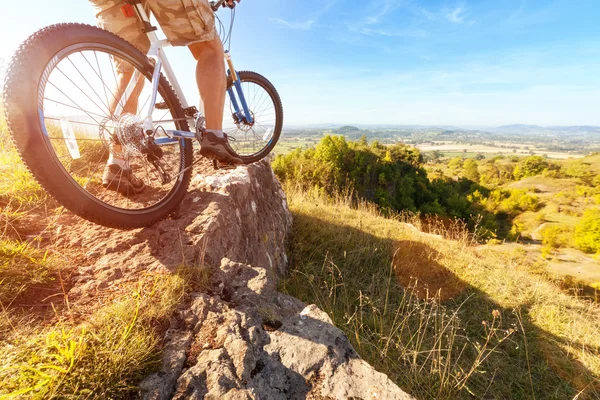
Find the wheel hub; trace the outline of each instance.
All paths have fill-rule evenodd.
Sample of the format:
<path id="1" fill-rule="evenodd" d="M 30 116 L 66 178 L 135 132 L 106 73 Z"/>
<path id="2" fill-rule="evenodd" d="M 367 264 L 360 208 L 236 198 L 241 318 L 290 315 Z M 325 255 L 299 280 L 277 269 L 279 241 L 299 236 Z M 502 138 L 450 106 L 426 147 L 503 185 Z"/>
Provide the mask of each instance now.
<path id="1" fill-rule="evenodd" d="M 237 128 L 241 131 L 246 133 L 252 129 L 254 125 L 254 123 L 248 123 L 245 117 L 242 121 L 237 122 L 237 118 L 234 117 L 236 121 Z M 255 121 L 255 117 L 254 113 L 250 110 L 250 113 L 252 117 L 253 121 Z"/>

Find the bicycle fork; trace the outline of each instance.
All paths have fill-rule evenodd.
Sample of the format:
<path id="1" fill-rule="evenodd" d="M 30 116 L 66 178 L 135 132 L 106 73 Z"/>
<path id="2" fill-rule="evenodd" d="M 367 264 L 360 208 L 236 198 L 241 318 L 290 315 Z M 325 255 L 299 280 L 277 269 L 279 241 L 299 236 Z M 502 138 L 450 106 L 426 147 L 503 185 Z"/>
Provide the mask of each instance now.
<path id="1" fill-rule="evenodd" d="M 232 103 L 234 109 L 233 118 L 236 123 L 244 123 L 252 126 L 254 123 L 254 117 L 249 110 L 241 85 L 241 82 L 232 62 L 230 53 L 228 50 L 224 52 L 225 58 L 229 68 L 227 73 L 231 78 L 243 109 L 241 111 L 232 88 L 228 88 L 227 91 Z"/>

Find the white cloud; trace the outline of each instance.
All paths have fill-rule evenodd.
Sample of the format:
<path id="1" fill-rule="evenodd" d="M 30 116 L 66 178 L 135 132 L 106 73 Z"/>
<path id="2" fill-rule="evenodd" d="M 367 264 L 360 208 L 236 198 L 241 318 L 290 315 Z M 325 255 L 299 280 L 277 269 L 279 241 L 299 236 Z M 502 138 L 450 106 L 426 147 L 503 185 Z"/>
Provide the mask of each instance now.
<path id="1" fill-rule="evenodd" d="M 426 31 L 418 29 L 410 30 L 401 30 L 403 31 L 385 29 L 381 29 L 361 28 L 359 32 L 366 35 L 376 35 L 390 37 L 413 37 L 424 38 L 429 34 Z"/>
<path id="2" fill-rule="evenodd" d="M 319 18 L 329 10 L 338 0 L 328 0 L 323 8 L 322 8 L 311 18 L 307 19 L 303 21 L 290 21 L 280 18 L 271 18 L 270 21 L 274 22 L 292 29 L 305 30 L 309 30 L 314 27 Z"/>
<path id="3" fill-rule="evenodd" d="M 445 18 L 449 21 L 453 23 L 458 24 L 463 23 L 465 18 L 464 13 L 464 9 L 462 6 L 458 6 L 451 10 L 446 10 L 444 13 Z"/>
<path id="4" fill-rule="evenodd" d="M 378 12 L 365 18 L 362 25 L 372 25 L 380 23 L 381 19 L 387 15 L 392 12 L 401 5 L 402 1 L 398 0 L 377 0 L 372 2 L 375 8 L 379 10 Z"/>
<path id="5" fill-rule="evenodd" d="M 442 65 L 406 67 L 400 64 L 397 70 L 379 69 L 372 67 L 359 68 L 338 65 L 305 67 L 290 76 L 274 76 L 281 94 L 289 104 L 287 122 L 292 123 L 361 123 L 479 125 L 501 125 L 515 123 L 528 123 L 542 125 L 600 125 L 596 99 L 600 97 L 600 77 L 589 78 L 599 67 L 598 62 L 573 61 L 562 65 L 547 65 L 545 54 L 537 49 L 522 49 L 518 51 L 495 51 L 474 56 L 465 56 Z M 565 76 L 580 77 L 565 83 Z M 588 51 L 584 46 L 573 55 Z"/>
<path id="6" fill-rule="evenodd" d="M 456 24 L 460 24 L 467 23 L 472 24 L 475 22 L 467 20 L 467 8 L 463 2 L 456 4 L 453 8 L 445 7 L 432 11 L 422 6 L 415 2 L 406 3 L 406 8 L 415 16 L 428 21 L 447 21 Z"/>
<path id="7" fill-rule="evenodd" d="M 313 26 L 316 21 L 314 20 L 316 19 L 311 19 L 304 21 L 287 21 L 283 19 L 279 18 L 271 18 L 270 20 L 277 23 L 292 29 L 306 30 L 310 30 Z"/>

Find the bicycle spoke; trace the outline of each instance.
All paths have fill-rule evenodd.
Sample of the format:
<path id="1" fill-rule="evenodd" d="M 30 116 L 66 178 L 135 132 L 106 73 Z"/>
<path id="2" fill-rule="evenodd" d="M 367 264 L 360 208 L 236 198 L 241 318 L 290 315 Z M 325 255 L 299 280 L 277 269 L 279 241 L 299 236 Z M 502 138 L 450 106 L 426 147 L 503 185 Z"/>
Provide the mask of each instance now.
<path id="1" fill-rule="evenodd" d="M 118 96 L 120 76 L 117 75 L 116 65 L 127 62 L 114 55 L 105 53 L 101 50 L 93 50 L 86 52 L 70 53 L 59 61 L 49 75 L 48 83 L 43 100 L 46 104 L 44 120 L 47 125 L 48 139 L 57 159 L 82 188 L 100 201 L 113 206 L 134 209 L 144 208 L 156 204 L 175 186 L 175 180 L 170 180 L 168 184 L 163 184 L 161 175 L 145 156 L 134 156 L 127 167 L 116 169 L 105 185 L 100 186 L 102 175 L 110 150 L 104 143 L 111 138 L 98 137 L 107 117 L 115 121 L 114 130 L 118 129 L 118 122 L 112 117 L 111 102 L 124 108 L 128 97 Z M 185 167 L 180 155 L 182 143 L 176 142 L 164 148 L 165 152 L 163 160 L 167 173 L 180 175 Z M 137 104 L 138 115 L 149 107 L 152 96 L 149 76 L 141 72 L 134 94 L 139 98 L 132 98 Z M 146 191 L 131 197 L 132 193 L 122 194 L 129 180 L 129 173 L 125 168 L 131 168 L 132 173 L 145 184 Z M 186 118 L 173 118 L 171 109 L 161 111 L 162 117 L 155 121 L 164 124 L 174 124 L 176 130 Z M 79 143 L 78 149 L 80 156 L 76 158 L 72 152 L 70 139 Z M 114 88 L 104 79 L 113 74 Z M 68 131 L 63 130 L 63 122 L 69 123 Z M 159 93 L 157 102 L 165 101 Z M 109 67 L 112 72 L 105 72 Z M 177 162 L 171 165 L 166 165 L 171 162 Z M 164 136 L 159 133 L 157 137 Z"/>
<path id="2" fill-rule="evenodd" d="M 152 94 L 151 92 L 147 97 L 143 105 L 137 109 L 138 113 L 139 115 L 145 108 L 151 98 Z M 138 105 L 139 107 L 139 104 Z"/>
<path id="3" fill-rule="evenodd" d="M 100 139 L 91 139 L 79 138 L 74 139 L 77 141 L 88 141 L 101 142 L 102 144 L 102 140 Z M 48 137 L 48 139 L 64 140 L 67 138 L 63 137 Z"/>
<path id="4" fill-rule="evenodd" d="M 110 55 L 109 58 L 111 59 L 112 71 L 115 82 L 115 88 L 118 88 L 118 81 L 116 76 L 115 67 L 116 62 L 115 61 L 114 56 Z M 122 109 L 126 106 L 123 104 L 123 100 L 121 95 L 119 99 L 117 99 L 113 92 L 113 96 Z M 114 114 L 114 109 L 113 112 Z"/>
<path id="5" fill-rule="evenodd" d="M 46 100 L 69 107 L 80 110 L 81 111 L 85 113 L 91 118 L 98 124 L 100 125 L 100 124 L 96 119 L 92 117 L 92 114 L 100 117 L 104 119 L 106 116 L 101 115 L 96 113 L 90 112 L 87 111 L 78 106 L 73 106 L 51 99 L 43 98 Z M 65 95 L 65 97 L 74 104 L 77 104 L 71 99 Z M 54 86 L 53 82 L 48 82 L 51 84 Z M 60 92 L 64 94 L 62 91 Z"/>
<path id="6" fill-rule="evenodd" d="M 96 51 L 94 51 L 94 55 L 98 69 L 98 72 L 96 72 L 87 59 L 87 58 L 84 53 L 81 53 L 81 54 L 88 64 L 100 79 L 101 84 L 102 82 L 103 89 L 105 96 L 107 106 L 108 105 L 110 105 L 110 101 L 109 101 L 107 92 L 107 88 L 104 82 L 104 80 L 102 76 L 102 72 L 100 66 Z M 112 96 L 112 91 L 111 94 Z M 112 111 L 111 114 L 112 116 Z"/>
<path id="7" fill-rule="evenodd" d="M 99 65 L 97 56 L 96 51 L 94 51 L 95 57 L 98 64 L 99 70 L 97 75 L 100 79 L 103 85 L 104 91 L 108 90 L 115 101 L 117 103 L 121 104 L 122 108 L 123 106 L 121 99 L 117 99 L 113 92 L 105 83 L 102 74 L 101 69 Z M 115 78 L 115 84 L 117 85 L 116 75 L 114 71 L 114 60 L 111 55 L 108 57 L 112 60 L 110 62 L 113 66 L 112 70 L 114 78 Z M 114 114 L 114 110 L 111 110 L 111 116 L 115 115 Z M 87 57 L 86 60 L 87 62 Z"/>
<path id="8" fill-rule="evenodd" d="M 91 99 L 92 98 L 76 84 L 73 81 L 70 77 L 68 77 L 57 65 L 56 69 L 62 74 L 82 93 L 101 111 L 103 111 L 100 106 L 99 107 L 96 102 Z"/>
<path id="9" fill-rule="evenodd" d="M 98 124 L 94 124 L 87 122 L 79 121 L 64 119 L 46 116 L 43 117 L 46 119 L 58 121 L 63 121 L 69 122 L 75 124 L 87 125 L 91 126 L 100 127 L 102 126 Z"/>
<path id="10" fill-rule="evenodd" d="M 260 101 L 261 101 L 260 105 L 255 108 L 257 109 L 261 109 L 261 108 L 265 102 L 266 101 L 270 99 L 270 96 L 266 92 L 262 94 L 259 100 Z M 265 95 L 266 93 L 266 97 Z M 262 102 L 261 100 L 262 98 Z"/>
<path id="11" fill-rule="evenodd" d="M 95 174 L 98 169 L 99 166 L 103 164 L 100 163 L 97 163 L 94 169 L 83 186 L 85 188 L 87 188 L 87 186 Z M 100 159 L 103 159 L 104 155 L 105 155 L 107 150 L 106 147 L 105 147 L 101 156 Z"/>
<path id="12" fill-rule="evenodd" d="M 88 81 L 68 56 L 67 59 L 73 66 L 84 80 L 86 83 L 98 98 L 103 105 L 105 106 L 108 111 L 109 115 L 110 113 L 110 109 L 108 104 L 103 103 L 102 99 Z"/>

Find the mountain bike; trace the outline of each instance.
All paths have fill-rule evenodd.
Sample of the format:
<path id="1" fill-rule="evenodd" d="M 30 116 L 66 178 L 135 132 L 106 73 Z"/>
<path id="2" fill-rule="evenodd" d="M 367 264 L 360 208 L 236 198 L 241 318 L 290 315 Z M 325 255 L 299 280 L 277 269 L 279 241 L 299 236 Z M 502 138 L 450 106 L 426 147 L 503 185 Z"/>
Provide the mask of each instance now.
<path id="1" fill-rule="evenodd" d="M 47 27 L 33 34 L 20 47 L 9 64 L 4 87 L 4 101 L 6 117 L 12 138 L 21 157 L 38 182 L 61 204 L 79 216 L 102 225 L 119 228 L 130 228 L 148 226 L 169 215 L 182 201 L 191 179 L 194 154 L 193 141 L 200 138 L 204 131 L 204 117 L 195 107 L 188 104 L 163 49 L 171 44 L 166 39 L 160 39 L 150 21 L 150 15 L 139 0 L 129 0 L 122 11 L 140 19 L 143 30 L 150 40 L 150 50 L 144 54 L 127 41 L 105 30 L 84 24 L 58 24 Z M 265 157 L 275 146 L 281 133 L 283 118 L 281 101 L 275 87 L 264 77 L 254 72 L 235 70 L 230 53 L 227 49 L 224 55 L 227 68 L 227 98 L 224 111 L 223 127 L 236 154 L 248 165 Z M 146 184 L 144 192 L 130 194 L 108 189 L 102 182 L 103 171 L 110 154 L 116 148 L 132 173 Z M 225 0 L 210 3 L 214 12 L 225 4 Z M 225 41 L 230 41 L 235 11 L 232 10 L 231 26 Z M 123 71 L 129 71 L 129 81 L 123 82 Z"/>

